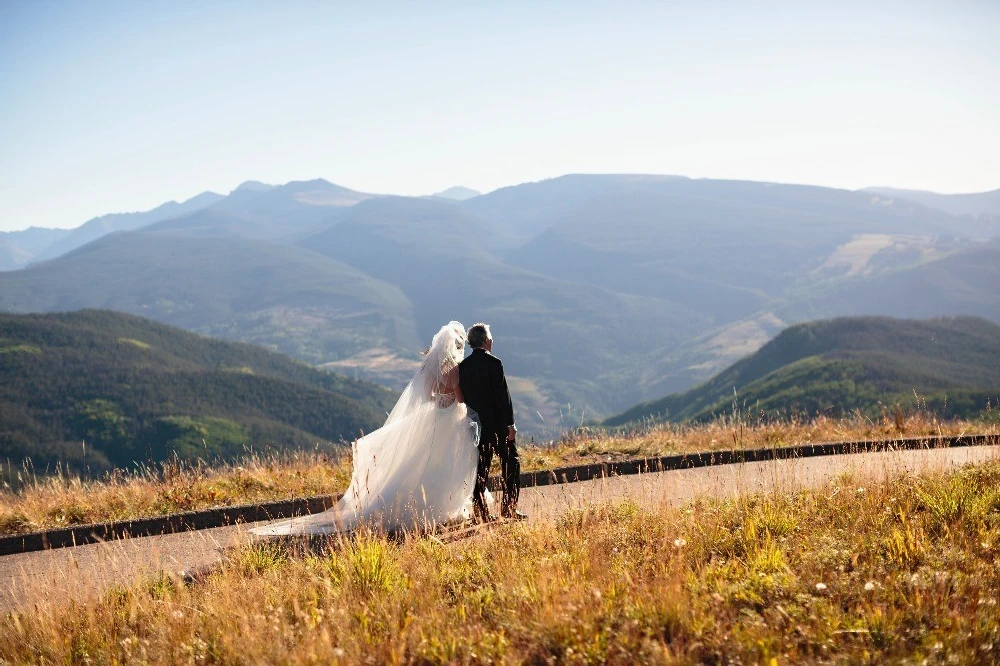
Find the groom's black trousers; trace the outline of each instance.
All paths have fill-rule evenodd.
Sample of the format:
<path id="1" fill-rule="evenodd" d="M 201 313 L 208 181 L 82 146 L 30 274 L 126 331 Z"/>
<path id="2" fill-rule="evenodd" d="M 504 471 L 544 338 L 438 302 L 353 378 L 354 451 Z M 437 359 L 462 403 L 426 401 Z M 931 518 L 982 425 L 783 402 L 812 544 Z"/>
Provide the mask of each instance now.
<path id="1" fill-rule="evenodd" d="M 489 514 L 485 499 L 488 477 L 494 453 L 500 457 L 503 485 L 503 496 L 501 506 L 501 515 L 508 515 L 516 508 L 519 495 L 520 462 L 515 442 L 507 442 L 507 429 L 505 426 L 502 431 L 490 428 L 482 430 L 479 445 L 479 458 L 476 483 L 473 494 L 473 499 L 478 510 L 485 516 Z"/>

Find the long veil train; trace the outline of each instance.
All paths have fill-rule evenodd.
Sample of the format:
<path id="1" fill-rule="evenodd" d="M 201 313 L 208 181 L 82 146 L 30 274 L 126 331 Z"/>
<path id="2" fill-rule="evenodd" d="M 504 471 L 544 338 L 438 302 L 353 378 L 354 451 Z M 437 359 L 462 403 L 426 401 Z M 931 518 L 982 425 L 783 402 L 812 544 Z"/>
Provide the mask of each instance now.
<path id="1" fill-rule="evenodd" d="M 251 530 L 253 534 L 269 536 L 325 534 L 350 531 L 362 524 L 385 530 L 428 529 L 435 525 L 469 517 L 478 459 L 476 425 L 465 405 L 456 401 L 454 393 L 458 372 L 450 372 L 463 359 L 466 336 L 464 326 L 453 320 L 438 331 L 420 367 L 400 397 L 381 428 L 357 440 L 353 446 L 353 470 L 350 486 L 335 507 L 321 513 L 268 524 Z"/>

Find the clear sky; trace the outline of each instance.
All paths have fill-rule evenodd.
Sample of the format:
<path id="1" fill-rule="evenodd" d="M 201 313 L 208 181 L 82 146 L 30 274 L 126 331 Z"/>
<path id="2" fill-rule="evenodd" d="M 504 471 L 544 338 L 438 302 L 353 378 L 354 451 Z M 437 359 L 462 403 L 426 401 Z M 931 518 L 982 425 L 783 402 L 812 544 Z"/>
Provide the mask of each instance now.
<path id="1" fill-rule="evenodd" d="M 0 0 L 0 231 L 35 225 L 73 227 L 98 214 L 147 208 L 209 190 L 225 193 L 247 178 L 276 183 L 321 177 L 354 189 L 379 193 L 426 194 L 459 184 L 483 190 L 576 172 L 633 172 L 807 183 L 848 188 L 879 185 L 962 193 L 1000 188 L 1000 0 L 760 2 L 421 1 L 211 2 Z"/>

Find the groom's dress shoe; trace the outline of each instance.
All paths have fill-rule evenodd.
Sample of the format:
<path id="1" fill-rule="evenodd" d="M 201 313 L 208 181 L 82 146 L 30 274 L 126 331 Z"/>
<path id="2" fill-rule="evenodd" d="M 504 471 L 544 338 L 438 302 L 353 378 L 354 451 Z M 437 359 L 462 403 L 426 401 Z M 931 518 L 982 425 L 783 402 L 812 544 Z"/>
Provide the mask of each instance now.
<path id="1" fill-rule="evenodd" d="M 527 515 L 517 510 L 504 512 L 503 517 L 507 520 L 518 521 L 522 521 L 527 519 Z"/>

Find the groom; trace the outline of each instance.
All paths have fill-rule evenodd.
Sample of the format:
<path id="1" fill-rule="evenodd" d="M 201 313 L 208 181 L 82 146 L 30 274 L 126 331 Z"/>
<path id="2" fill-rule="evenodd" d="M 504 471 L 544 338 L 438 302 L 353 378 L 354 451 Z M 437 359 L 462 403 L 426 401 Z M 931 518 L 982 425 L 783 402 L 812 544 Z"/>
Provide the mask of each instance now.
<path id="1" fill-rule="evenodd" d="M 473 496 L 474 512 L 480 521 L 492 520 L 485 498 L 487 480 L 494 451 L 500 456 L 504 490 L 500 513 L 504 518 L 522 520 L 527 516 L 516 510 L 519 492 L 520 463 L 515 443 L 516 430 L 511 400 L 501 360 L 491 354 L 493 339 L 488 325 L 480 323 L 473 326 L 468 330 L 467 341 L 473 353 L 459 364 L 459 384 L 467 406 L 478 414 L 481 426 L 477 475 Z"/>

